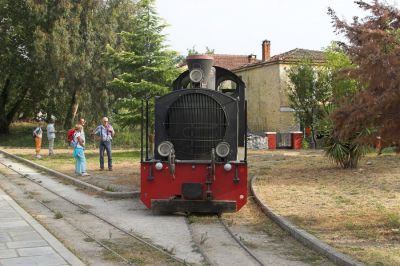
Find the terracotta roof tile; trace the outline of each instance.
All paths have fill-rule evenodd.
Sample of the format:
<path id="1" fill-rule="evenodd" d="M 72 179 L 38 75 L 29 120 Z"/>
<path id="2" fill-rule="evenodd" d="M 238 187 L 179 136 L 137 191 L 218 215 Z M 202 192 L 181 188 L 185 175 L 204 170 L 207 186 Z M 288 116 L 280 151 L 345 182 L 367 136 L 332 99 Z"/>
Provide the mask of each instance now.
<path id="1" fill-rule="evenodd" d="M 234 68 L 235 70 L 244 69 L 248 67 L 252 67 L 254 66 L 266 64 L 270 64 L 275 62 L 288 61 L 298 61 L 307 58 L 311 59 L 313 61 L 317 61 L 321 62 L 325 61 L 325 57 L 324 52 L 315 50 L 303 49 L 297 48 L 284 53 L 283 53 L 273 56 L 267 60 L 265 61 L 259 61 L 250 64 L 248 63 L 244 65 Z"/>
<path id="2" fill-rule="evenodd" d="M 213 54 L 214 60 L 214 65 L 217 66 L 225 68 L 230 70 L 231 69 L 237 68 L 244 65 L 249 64 L 249 62 L 248 55 L 235 55 L 217 54 Z M 255 62 L 259 62 L 260 60 L 255 59 Z"/>
<path id="3" fill-rule="evenodd" d="M 325 59 L 324 52 L 315 50 L 303 49 L 297 48 L 287 52 L 276 55 L 270 58 L 268 61 L 284 60 L 288 60 L 292 59 L 296 60 L 300 60 L 304 58 L 308 58 L 312 60 L 323 60 Z"/>

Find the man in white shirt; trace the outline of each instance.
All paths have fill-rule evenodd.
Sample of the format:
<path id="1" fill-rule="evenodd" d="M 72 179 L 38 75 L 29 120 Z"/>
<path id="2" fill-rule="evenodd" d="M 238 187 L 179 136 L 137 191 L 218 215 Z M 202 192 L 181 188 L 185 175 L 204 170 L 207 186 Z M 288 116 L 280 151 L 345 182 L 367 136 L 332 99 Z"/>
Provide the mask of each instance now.
<path id="1" fill-rule="evenodd" d="M 108 159 L 108 167 L 109 171 L 112 171 L 112 156 L 111 147 L 112 139 L 115 134 L 115 132 L 112 126 L 108 123 L 108 118 L 103 116 L 102 120 L 102 124 L 97 127 L 94 132 L 94 134 L 98 137 L 99 141 L 100 165 L 100 170 L 104 170 L 104 150 L 106 150 Z"/>
<path id="2" fill-rule="evenodd" d="M 52 119 L 51 119 L 47 126 L 47 134 L 49 146 L 49 156 L 54 155 L 54 151 L 53 150 L 54 146 L 55 134 L 56 132 L 54 124 L 54 120 Z"/>

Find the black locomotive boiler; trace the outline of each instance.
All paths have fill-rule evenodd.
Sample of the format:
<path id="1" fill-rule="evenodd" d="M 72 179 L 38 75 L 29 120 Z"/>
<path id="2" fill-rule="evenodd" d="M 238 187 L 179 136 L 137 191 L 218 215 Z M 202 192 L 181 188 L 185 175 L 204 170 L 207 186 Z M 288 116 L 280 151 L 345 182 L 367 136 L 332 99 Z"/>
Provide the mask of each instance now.
<path id="1" fill-rule="evenodd" d="M 141 201 L 149 208 L 166 212 L 192 212 L 211 213 L 234 212 L 243 207 L 247 200 L 247 181 L 246 116 L 245 85 L 241 79 L 231 71 L 213 65 L 213 58 L 208 55 L 193 55 L 187 57 L 188 70 L 181 74 L 173 83 L 171 92 L 155 99 L 154 121 L 155 125 L 153 156 L 150 156 L 148 140 L 149 106 L 146 102 L 145 120 L 142 124 L 141 196 Z"/>

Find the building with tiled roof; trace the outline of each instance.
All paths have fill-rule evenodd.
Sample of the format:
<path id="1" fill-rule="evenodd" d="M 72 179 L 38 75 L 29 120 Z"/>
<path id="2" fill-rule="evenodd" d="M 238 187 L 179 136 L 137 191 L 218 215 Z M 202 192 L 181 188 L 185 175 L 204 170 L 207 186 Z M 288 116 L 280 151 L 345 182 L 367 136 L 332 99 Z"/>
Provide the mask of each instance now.
<path id="1" fill-rule="evenodd" d="M 253 64 L 259 62 L 261 62 L 261 60 L 256 59 L 256 55 L 251 54 L 249 55 L 240 55 L 218 54 L 210 54 L 210 56 L 212 56 L 214 60 L 214 66 L 217 66 L 231 70 L 234 69 L 241 67 L 245 65 Z M 186 67 L 186 62 L 182 62 L 179 66 L 182 67 Z"/>
<path id="2" fill-rule="evenodd" d="M 287 52 L 283 53 L 270 57 L 265 60 L 258 60 L 254 62 L 247 63 L 231 69 L 231 70 L 236 71 L 250 67 L 258 67 L 263 65 L 279 63 L 284 63 L 288 64 L 293 63 L 297 63 L 302 60 L 306 58 L 317 64 L 322 64 L 325 62 L 324 53 L 320 51 L 305 49 L 296 48 Z"/>
<path id="3" fill-rule="evenodd" d="M 238 68 L 244 65 L 252 64 L 258 62 L 262 61 L 257 59 L 256 59 L 255 55 L 237 55 L 217 54 L 213 54 L 212 56 L 214 59 L 214 65 L 217 66 L 225 68 L 230 70 Z"/>
<path id="4" fill-rule="evenodd" d="M 250 131 L 261 132 L 271 131 L 274 132 L 286 133 L 299 130 L 300 126 L 295 117 L 294 110 L 289 107 L 288 90 L 289 79 L 286 71 L 293 65 L 305 59 L 310 59 L 315 65 L 322 65 L 325 61 L 323 52 L 319 51 L 298 48 L 270 57 L 270 42 L 266 40 L 262 42 L 262 60 L 249 63 L 230 69 L 243 79 L 246 85 L 246 94 L 248 110 L 248 126 Z"/>

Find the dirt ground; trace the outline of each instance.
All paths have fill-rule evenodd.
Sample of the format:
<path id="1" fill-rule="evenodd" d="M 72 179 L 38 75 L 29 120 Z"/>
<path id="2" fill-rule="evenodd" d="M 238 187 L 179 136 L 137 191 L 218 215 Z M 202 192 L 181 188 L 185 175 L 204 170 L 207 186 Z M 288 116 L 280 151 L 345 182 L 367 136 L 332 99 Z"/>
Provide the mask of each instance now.
<path id="1" fill-rule="evenodd" d="M 250 160 L 250 173 L 258 176 L 257 190 L 262 196 L 264 202 L 281 215 L 342 251 L 369 265 L 400 265 L 400 157 L 392 153 L 385 154 L 378 156 L 371 154 L 364 158 L 357 169 L 343 170 L 339 168 L 325 157 L 322 151 L 303 151 L 299 152 L 289 151 L 264 151 L 254 155 Z"/>

